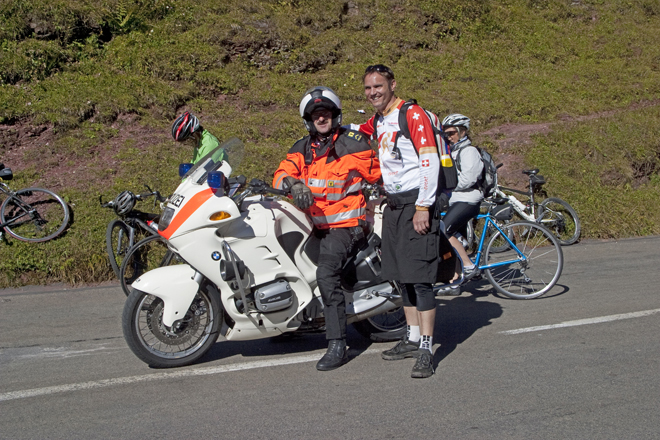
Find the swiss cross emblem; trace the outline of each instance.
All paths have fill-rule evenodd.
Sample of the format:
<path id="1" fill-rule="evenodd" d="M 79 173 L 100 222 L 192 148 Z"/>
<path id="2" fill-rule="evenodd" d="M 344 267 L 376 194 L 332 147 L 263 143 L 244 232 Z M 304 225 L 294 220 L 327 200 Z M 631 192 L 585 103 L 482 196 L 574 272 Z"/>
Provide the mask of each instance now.
<path id="1" fill-rule="evenodd" d="M 428 159 L 424 159 L 423 161 L 422 159 L 422 167 L 429 167 L 430 164 Z"/>
<path id="2" fill-rule="evenodd" d="M 421 132 L 424 130 L 424 126 L 420 124 L 418 128 L 418 131 Z"/>
<path id="3" fill-rule="evenodd" d="M 413 119 L 415 120 L 419 119 L 420 116 L 419 113 L 415 112 L 413 115 Z"/>
<path id="4" fill-rule="evenodd" d="M 426 140 L 423 136 L 420 141 L 423 146 L 426 142 Z"/>

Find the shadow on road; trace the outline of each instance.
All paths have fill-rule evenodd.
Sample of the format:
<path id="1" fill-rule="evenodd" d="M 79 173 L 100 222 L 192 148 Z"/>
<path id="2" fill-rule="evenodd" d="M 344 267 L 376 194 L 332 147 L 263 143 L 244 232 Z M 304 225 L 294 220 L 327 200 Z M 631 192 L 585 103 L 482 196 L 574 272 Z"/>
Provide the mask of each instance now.
<path id="1" fill-rule="evenodd" d="M 436 349 L 434 355 L 434 362 L 436 366 L 457 348 L 456 347 L 465 341 L 480 329 L 491 324 L 492 320 L 499 318 L 502 314 L 502 307 L 497 303 L 478 299 L 488 297 L 489 291 L 476 290 L 476 286 L 474 282 L 471 288 L 467 286 L 468 293 L 464 293 L 458 297 L 439 297 L 435 300 L 438 304 L 434 335 L 434 345 L 439 345 Z"/>
<path id="2" fill-rule="evenodd" d="M 477 331 L 502 315 L 502 308 L 498 303 L 482 300 L 494 290 L 480 288 L 482 283 L 471 283 L 472 287 L 468 287 L 461 297 L 437 297 L 436 301 L 438 305 L 434 338 L 434 345 L 438 346 L 435 352 L 434 358 L 436 365 L 440 362 Z M 246 341 L 219 341 L 197 364 L 215 361 L 236 356 L 246 358 L 304 354 L 324 349 L 328 346 L 323 332 L 307 334 L 287 334 L 265 339 Z M 374 342 L 362 337 L 349 324 L 347 338 L 349 349 L 349 362 L 371 347 Z M 376 345 L 382 346 L 384 350 L 392 346 L 393 342 Z"/>

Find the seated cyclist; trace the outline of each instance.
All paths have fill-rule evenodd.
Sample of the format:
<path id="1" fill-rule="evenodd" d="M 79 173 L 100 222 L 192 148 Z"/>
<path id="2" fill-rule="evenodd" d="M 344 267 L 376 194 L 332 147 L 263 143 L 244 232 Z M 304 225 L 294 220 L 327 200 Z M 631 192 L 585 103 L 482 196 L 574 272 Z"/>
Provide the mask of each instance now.
<path id="1" fill-rule="evenodd" d="M 181 142 L 192 139 L 194 146 L 192 163 L 194 164 L 214 149 L 219 146 L 219 142 L 217 138 L 207 130 L 202 127 L 198 118 L 189 112 L 185 112 L 178 117 L 174 122 L 172 126 L 172 136 L 176 142 Z M 220 160 L 224 159 L 222 156 Z"/>
<path id="2" fill-rule="evenodd" d="M 483 169 L 483 165 L 479 151 L 472 145 L 468 134 L 469 130 L 470 118 L 460 114 L 451 114 L 442 121 L 443 131 L 450 149 L 452 158 L 456 166 L 458 177 L 458 184 L 452 192 L 448 202 L 449 207 L 443 219 L 449 241 L 459 254 L 464 266 L 464 276 L 466 280 L 476 275 L 476 268 L 463 246 L 454 234 L 459 231 L 465 238 L 467 223 L 479 214 L 483 194 L 478 185 Z M 455 287 L 448 292 L 449 294 L 460 295 L 460 287 Z M 455 280 L 460 275 L 455 274 Z"/>

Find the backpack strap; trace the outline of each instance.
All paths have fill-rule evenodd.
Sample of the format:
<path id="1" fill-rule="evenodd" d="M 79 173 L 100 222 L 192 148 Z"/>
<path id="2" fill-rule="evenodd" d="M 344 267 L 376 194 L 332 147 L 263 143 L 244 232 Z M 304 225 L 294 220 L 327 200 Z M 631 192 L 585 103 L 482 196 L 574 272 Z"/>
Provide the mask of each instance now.
<path id="1" fill-rule="evenodd" d="M 410 106 L 418 104 L 414 98 L 410 100 L 405 102 L 399 110 L 399 114 L 398 118 L 399 126 L 400 131 L 403 136 L 411 140 L 411 134 L 408 126 L 407 117 L 407 112 Z"/>
<path id="2" fill-rule="evenodd" d="M 470 187 L 465 189 L 459 190 L 454 189 L 453 191 L 458 192 L 466 192 L 481 188 L 481 182 L 483 179 L 483 170 L 481 174 L 474 185 Z M 458 171 L 461 172 L 460 159 L 460 153 L 466 146 L 458 149 L 456 159 L 454 162 Z M 480 148 L 474 145 L 470 145 L 478 150 L 480 159 L 482 162 Z M 485 168 L 485 163 L 484 166 Z"/>

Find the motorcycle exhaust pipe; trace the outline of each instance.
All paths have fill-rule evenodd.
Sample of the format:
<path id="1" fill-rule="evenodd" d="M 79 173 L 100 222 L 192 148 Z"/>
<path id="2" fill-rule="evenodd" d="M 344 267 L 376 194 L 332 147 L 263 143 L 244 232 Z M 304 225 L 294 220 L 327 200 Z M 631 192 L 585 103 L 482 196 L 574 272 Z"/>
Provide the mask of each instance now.
<path id="1" fill-rule="evenodd" d="M 396 301 L 388 300 L 373 309 L 347 317 L 347 324 L 351 324 L 355 322 L 364 320 L 368 318 L 388 312 L 401 306 L 402 305 L 402 301 L 399 297 Z"/>

